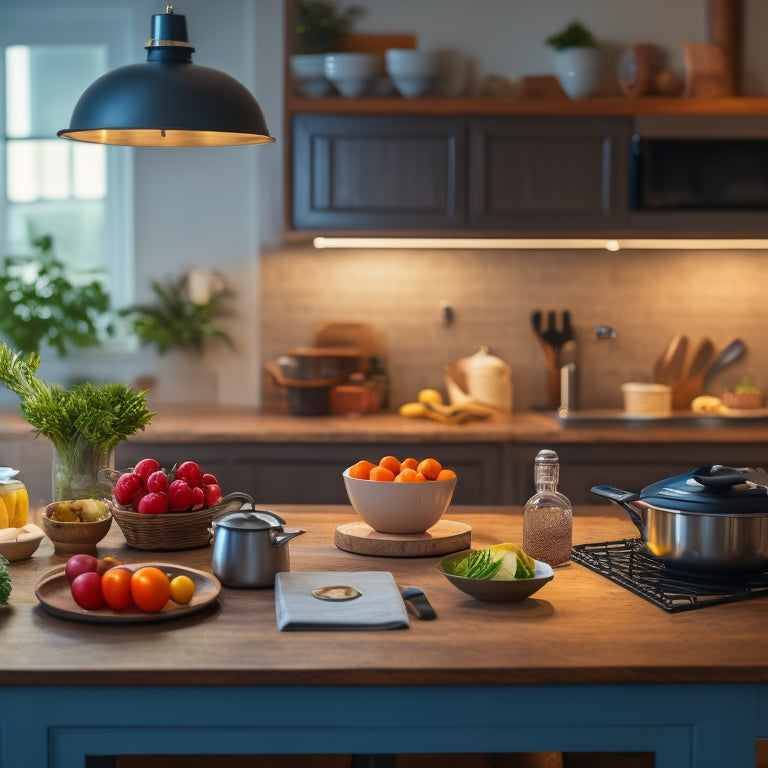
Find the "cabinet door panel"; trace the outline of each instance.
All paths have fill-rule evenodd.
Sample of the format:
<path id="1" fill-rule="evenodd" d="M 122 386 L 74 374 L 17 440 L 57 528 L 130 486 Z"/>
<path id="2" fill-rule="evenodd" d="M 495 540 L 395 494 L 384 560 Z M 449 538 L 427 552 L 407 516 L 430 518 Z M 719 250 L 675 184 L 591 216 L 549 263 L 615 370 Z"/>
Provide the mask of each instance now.
<path id="1" fill-rule="evenodd" d="M 435 119 L 416 117 L 369 117 L 301 115 L 293 119 L 293 225 L 295 229 L 361 229 L 430 228 L 451 229 L 463 226 L 465 219 L 465 168 L 466 146 L 464 121 L 456 119 Z"/>
<path id="2" fill-rule="evenodd" d="M 624 118 L 523 118 L 485 118 L 471 121 L 470 136 L 469 190 L 470 226 L 474 228 L 530 231 L 560 229 L 582 230 L 625 225 L 627 216 L 630 121 Z"/>

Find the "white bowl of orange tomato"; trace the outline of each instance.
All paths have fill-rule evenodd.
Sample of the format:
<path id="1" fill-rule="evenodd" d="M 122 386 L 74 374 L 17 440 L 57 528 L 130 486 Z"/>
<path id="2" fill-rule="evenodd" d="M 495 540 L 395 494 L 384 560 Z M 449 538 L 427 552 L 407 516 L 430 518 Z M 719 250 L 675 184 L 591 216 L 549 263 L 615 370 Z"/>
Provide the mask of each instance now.
<path id="1" fill-rule="evenodd" d="M 426 532 L 442 518 L 451 502 L 457 480 L 456 473 L 431 457 L 419 460 L 411 457 L 401 460 L 393 456 L 385 456 L 377 463 L 367 460 L 361 460 L 343 472 L 344 481 L 350 503 L 357 514 L 372 528 L 380 533 L 403 534 L 417 534 Z"/>

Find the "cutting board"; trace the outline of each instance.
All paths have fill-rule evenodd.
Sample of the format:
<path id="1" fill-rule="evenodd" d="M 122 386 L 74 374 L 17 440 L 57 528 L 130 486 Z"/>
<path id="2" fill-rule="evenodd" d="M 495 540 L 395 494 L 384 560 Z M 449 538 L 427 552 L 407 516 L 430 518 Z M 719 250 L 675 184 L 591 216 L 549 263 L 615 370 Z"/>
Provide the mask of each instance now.
<path id="1" fill-rule="evenodd" d="M 334 543 L 339 549 L 358 554 L 387 557 L 428 557 L 448 554 L 470 548 L 471 544 L 471 526 L 458 522 L 442 519 L 426 532 L 418 534 L 392 534 L 378 532 L 362 521 L 343 524 L 337 527 L 334 534 Z"/>

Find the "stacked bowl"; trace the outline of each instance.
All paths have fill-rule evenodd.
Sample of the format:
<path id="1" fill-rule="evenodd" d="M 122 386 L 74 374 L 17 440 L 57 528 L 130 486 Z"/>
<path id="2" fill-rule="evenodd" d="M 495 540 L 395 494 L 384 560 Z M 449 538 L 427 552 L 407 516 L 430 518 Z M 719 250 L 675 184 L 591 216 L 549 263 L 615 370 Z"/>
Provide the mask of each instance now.
<path id="1" fill-rule="evenodd" d="M 384 73 L 384 62 L 380 55 L 368 53 L 343 52 L 326 54 L 324 58 L 324 74 L 326 79 L 331 82 L 342 96 L 354 98 L 365 95 L 373 91 L 377 81 Z"/>
<path id="2" fill-rule="evenodd" d="M 425 95 L 433 91 L 436 87 L 439 75 L 439 56 L 436 52 L 413 49 L 390 49 L 385 52 L 386 71 L 397 91 L 403 96 L 409 98 L 414 98 Z"/>

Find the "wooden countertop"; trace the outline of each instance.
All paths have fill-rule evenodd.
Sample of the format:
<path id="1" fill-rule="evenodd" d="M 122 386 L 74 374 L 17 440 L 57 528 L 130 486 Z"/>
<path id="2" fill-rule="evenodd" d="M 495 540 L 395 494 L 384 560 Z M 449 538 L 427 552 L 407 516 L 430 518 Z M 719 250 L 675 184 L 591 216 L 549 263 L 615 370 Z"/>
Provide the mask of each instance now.
<path id="1" fill-rule="evenodd" d="M 131 442 L 285 443 L 430 442 L 458 443 L 493 442 L 570 444 L 577 443 L 764 443 L 768 441 L 768 419 L 724 419 L 635 421 L 618 419 L 560 422 L 553 413 L 521 412 L 458 425 L 448 425 L 425 419 L 410 419 L 391 413 L 350 416 L 299 417 L 287 414 L 264 413 L 256 409 L 220 407 L 161 407 L 147 430 L 132 437 Z M 0 438 L 11 438 L 32 434 L 30 426 L 19 417 L 16 409 L 0 409 Z"/>
<path id="2" fill-rule="evenodd" d="M 555 578 L 530 599 L 517 604 L 480 604 L 457 590 L 435 569 L 438 558 L 378 558 L 345 553 L 332 545 L 335 526 L 356 519 L 349 507 L 277 506 L 273 509 L 292 525 L 308 531 L 289 543 L 292 571 L 391 570 L 398 584 L 422 586 L 438 613 L 437 621 L 412 619 L 408 630 L 361 632 L 280 632 L 276 626 L 273 589 L 223 589 L 216 605 L 177 620 L 138 625 L 85 624 L 47 615 L 38 604 L 32 589 L 43 573 L 64 562 L 46 539 L 32 559 L 9 565 L 14 587 L 9 606 L 0 610 L 5 655 L 0 670 L 0 686 L 119 685 L 212 686 L 548 684 L 750 682 L 768 682 L 768 599 L 764 598 L 670 614 L 576 563 L 556 570 Z M 501 541 L 521 541 L 521 516 L 511 508 L 452 507 L 447 518 L 471 524 L 475 549 Z M 574 543 L 601 542 L 638 535 L 622 511 L 604 506 L 576 508 Z M 126 549 L 120 529 L 114 525 L 98 554 L 117 556 L 127 562 L 169 562 L 211 571 L 211 547 L 163 554 Z"/>

